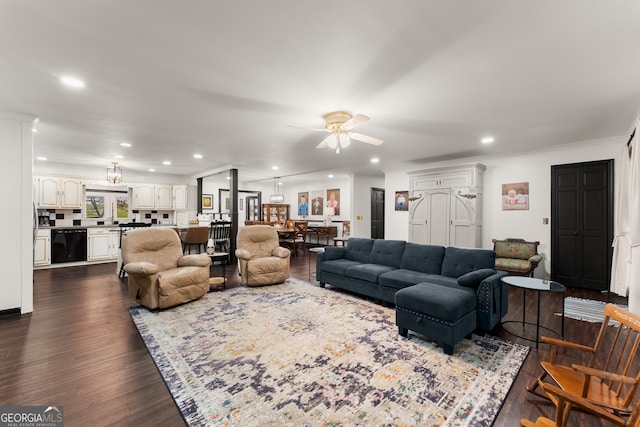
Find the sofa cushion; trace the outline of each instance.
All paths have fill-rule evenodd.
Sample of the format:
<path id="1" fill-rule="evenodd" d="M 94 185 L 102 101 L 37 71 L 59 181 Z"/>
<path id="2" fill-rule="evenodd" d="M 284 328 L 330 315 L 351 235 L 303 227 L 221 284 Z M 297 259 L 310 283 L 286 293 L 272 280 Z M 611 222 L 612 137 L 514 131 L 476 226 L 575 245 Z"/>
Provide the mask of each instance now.
<path id="1" fill-rule="evenodd" d="M 495 268 L 499 270 L 503 270 L 511 272 L 519 272 L 523 274 L 530 272 L 532 265 L 528 260 L 517 259 L 505 258 L 496 258 L 495 263 Z"/>
<path id="2" fill-rule="evenodd" d="M 396 268 L 400 268 L 400 266 L 406 242 L 402 240 L 392 240 L 376 239 L 371 250 L 370 261 L 371 264 L 376 264 L 390 266 Z M 352 244 L 350 240 L 349 245 Z"/>
<path id="3" fill-rule="evenodd" d="M 378 284 L 389 288 L 400 289 L 422 282 L 436 283 L 441 285 L 458 287 L 456 279 L 446 277 L 438 275 L 425 273 L 404 269 L 398 269 L 382 273 L 378 278 Z"/>
<path id="4" fill-rule="evenodd" d="M 346 269 L 352 266 L 361 264 L 360 262 L 343 259 L 337 259 L 333 260 L 325 261 L 320 264 L 319 269 L 324 272 L 335 274 L 335 275 L 346 276 Z"/>
<path id="5" fill-rule="evenodd" d="M 377 264 L 359 264 L 348 267 L 346 271 L 346 276 L 352 278 L 363 280 L 374 283 L 378 284 L 378 276 L 389 271 L 394 270 L 394 268 L 389 266 Z"/>
<path id="6" fill-rule="evenodd" d="M 442 263 L 445 253 L 445 247 L 441 246 L 419 244 L 407 242 L 405 246 L 400 267 L 402 269 L 410 270 L 418 272 L 433 274 L 441 274 Z"/>
<path id="7" fill-rule="evenodd" d="M 344 258 L 345 253 L 345 249 L 344 247 L 334 246 L 326 246 L 324 249 L 324 259 L 327 260 L 331 260 L 340 259 Z"/>
<path id="8" fill-rule="evenodd" d="M 457 278 L 471 271 L 487 268 L 495 268 L 495 253 L 493 250 L 481 249 L 469 249 L 453 247 L 446 247 L 445 254 L 443 261 L 441 274 L 448 277 Z"/>
<path id="9" fill-rule="evenodd" d="M 401 290 L 396 293 L 396 305 L 415 312 L 427 314 L 430 316 L 449 322 L 455 322 L 476 309 L 476 299 L 474 294 L 465 291 L 464 288 L 443 288 L 438 285 L 430 283 L 420 283 L 415 285 Z"/>
<path id="10" fill-rule="evenodd" d="M 478 270 L 472 271 L 458 277 L 457 282 L 459 285 L 467 287 L 475 288 L 486 278 L 496 273 L 495 269 L 482 269 Z"/>
<path id="11" fill-rule="evenodd" d="M 370 254 L 374 243 L 374 239 L 362 238 L 354 238 L 350 238 L 347 247 L 343 250 L 345 250 L 345 258 L 349 260 L 364 263 L 368 263 L 370 258 Z"/>

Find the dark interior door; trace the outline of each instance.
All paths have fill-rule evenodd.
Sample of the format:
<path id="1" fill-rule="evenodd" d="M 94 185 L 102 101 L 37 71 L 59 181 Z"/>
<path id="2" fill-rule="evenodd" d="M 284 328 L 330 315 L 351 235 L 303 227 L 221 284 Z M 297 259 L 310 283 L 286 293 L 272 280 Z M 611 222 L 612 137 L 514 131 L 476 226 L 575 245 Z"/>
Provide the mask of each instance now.
<path id="1" fill-rule="evenodd" d="M 385 190 L 377 188 L 371 188 L 371 238 L 384 239 L 384 208 L 385 204 L 384 202 Z"/>
<path id="2" fill-rule="evenodd" d="M 613 224 L 613 159 L 593 162 L 551 166 L 551 190 L 552 194 L 551 207 L 551 279 L 568 286 L 596 290 L 609 290 L 612 254 Z"/>

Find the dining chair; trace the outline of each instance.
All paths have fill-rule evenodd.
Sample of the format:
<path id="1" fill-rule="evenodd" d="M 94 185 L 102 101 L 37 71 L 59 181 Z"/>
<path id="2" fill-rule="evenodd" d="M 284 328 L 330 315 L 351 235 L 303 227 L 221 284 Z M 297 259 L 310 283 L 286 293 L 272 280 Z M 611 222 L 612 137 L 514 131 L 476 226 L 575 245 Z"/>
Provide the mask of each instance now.
<path id="1" fill-rule="evenodd" d="M 227 221 L 220 221 L 216 222 L 212 222 L 209 237 L 209 239 L 212 239 L 214 244 L 214 250 L 220 252 L 229 252 L 230 242 L 231 222 Z"/>
<path id="2" fill-rule="evenodd" d="M 183 245 L 183 251 L 185 254 L 188 248 L 190 254 L 191 252 L 191 247 L 196 246 L 199 253 L 205 252 L 209 237 L 209 227 L 205 226 L 198 226 L 194 227 L 189 227 L 184 238 Z"/>

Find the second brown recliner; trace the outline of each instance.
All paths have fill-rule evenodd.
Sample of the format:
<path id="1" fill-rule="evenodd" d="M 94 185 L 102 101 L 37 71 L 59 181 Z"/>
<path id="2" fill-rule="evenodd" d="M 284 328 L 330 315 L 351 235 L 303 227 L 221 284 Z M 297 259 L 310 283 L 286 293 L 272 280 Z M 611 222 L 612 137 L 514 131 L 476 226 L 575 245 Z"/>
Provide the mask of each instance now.
<path id="1" fill-rule="evenodd" d="M 253 225 L 239 229 L 237 236 L 237 247 L 235 254 L 238 259 L 238 267 L 242 284 L 250 286 L 259 286 L 283 283 L 290 275 L 290 258 L 291 252 L 287 249 L 279 246 L 279 239 L 277 231 L 271 226 L 265 225 Z"/>

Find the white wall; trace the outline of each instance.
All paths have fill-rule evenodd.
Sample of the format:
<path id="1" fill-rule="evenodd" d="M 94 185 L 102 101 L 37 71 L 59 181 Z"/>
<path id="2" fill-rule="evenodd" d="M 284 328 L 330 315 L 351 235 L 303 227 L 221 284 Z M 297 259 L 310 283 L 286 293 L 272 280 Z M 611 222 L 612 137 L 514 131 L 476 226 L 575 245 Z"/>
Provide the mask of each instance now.
<path id="1" fill-rule="evenodd" d="M 621 152 L 627 137 L 622 137 L 564 145 L 551 149 L 509 156 L 478 157 L 463 159 L 453 162 L 443 162 L 423 165 L 413 170 L 467 163 L 479 162 L 487 166 L 484 176 L 483 193 L 484 197 L 482 247 L 492 249 L 492 238 L 502 239 L 509 237 L 536 241 L 540 241 L 539 252 L 544 254 L 544 262 L 535 272 L 536 277 L 548 277 L 550 273 L 551 211 L 551 166 L 599 160 L 614 159 L 614 199 L 617 199 L 619 178 L 616 166 L 619 162 Z M 394 211 L 394 197 L 395 191 L 409 190 L 409 171 L 386 172 L 385 181 L 385 227 L 387 239 L 408 239 L 408 212 Z M 519 211 L 503 211 L 501 203 L 501 187 L 503 183 L 529 182 L 530 200 L 530 209 Z M 549 224 L 543 224 L 543 218 L 549 218 Z"/>
<path id="2" fill-rule="evenodd" d="M 83 166 L 71 165 L 45 161 L 36 161 L 33 170 L 34 175 L 42 175 L 65 176 L 79 178 L 85 181 L 89 181 L 93 180 L 97 184 L 107 184 L 106 178 L 108 163 L 103 167 Z M 196 185 L 196 181 L 185 176 L 177 175 L 165 174 L 154 172 L 138 172 L 129 170 L 121 165 L 123 172 L 123 180 L 122 185 L 131 185 L 136 183 L 155 184 L 183 184 Z"/>
<path id="3" fill-rule="evenodd" d="M 33 153 L 32 124 L 34 118 L 0 112 L 0 140 L 5 160 L 1 174 L 4 184 L 3 195 L 5 202 L 5 208 L 0 210 L 0 222 L 5 225 L 3 235 L 5 243 L 0 250 L 0 256 L 4 267 L 2 280 L 0 282 L 0 310 L 20 309 L 21 313 L 33 312 L 33 266 L 34 212 L 32 184 Z"/>

